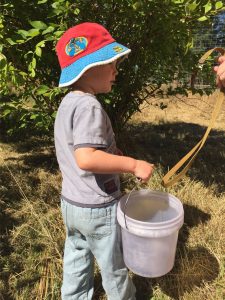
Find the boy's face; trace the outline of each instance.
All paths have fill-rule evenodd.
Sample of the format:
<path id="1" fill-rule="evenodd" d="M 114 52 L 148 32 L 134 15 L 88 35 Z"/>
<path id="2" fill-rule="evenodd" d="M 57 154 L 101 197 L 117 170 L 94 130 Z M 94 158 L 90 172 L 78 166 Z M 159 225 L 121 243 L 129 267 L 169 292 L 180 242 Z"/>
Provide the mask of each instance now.
<path id="1" fill-rule="evenodd" d="M 114 61 L 114 62 L 107 64 L 93 67 L 85 72 L 82 77 L 84 83 L 85 81 L 85 89 L 89 92 L 94 93 L 92 94 L 106 93 L 110 92 L 112 88 L 112 86 L 115 82 L 116 76 L 118 74 L 117 67 L 117 61 Z"/>

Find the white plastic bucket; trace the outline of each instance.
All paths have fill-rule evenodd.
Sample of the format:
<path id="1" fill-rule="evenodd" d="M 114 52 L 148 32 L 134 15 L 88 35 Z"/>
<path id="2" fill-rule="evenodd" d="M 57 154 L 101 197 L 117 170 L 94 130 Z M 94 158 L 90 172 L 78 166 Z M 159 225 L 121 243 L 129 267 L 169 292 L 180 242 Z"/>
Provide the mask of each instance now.
<path id="1" fill-rule="evenodd" d="M 130 195 L 125 195 L 120 199 L 117 210 L 117 218 L 122 230 L 122 239 L 124 260 L 127 267 L 134 273 L 144 277 L 159 277 L 166 274 L 173 268 L 175 257 L 177 243 L 178 233 L 184 221 L 184 215 L 183 206 L 179 199 L 168 193 L 157 191 L 145 190 L 133 191 Z"/>

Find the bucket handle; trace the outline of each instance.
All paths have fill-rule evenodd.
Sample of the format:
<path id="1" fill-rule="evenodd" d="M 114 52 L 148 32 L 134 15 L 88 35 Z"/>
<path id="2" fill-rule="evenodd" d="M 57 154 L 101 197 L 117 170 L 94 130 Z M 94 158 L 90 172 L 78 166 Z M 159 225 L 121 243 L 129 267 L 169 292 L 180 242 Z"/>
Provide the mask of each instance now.
<path id="1" fill-rule="evenodd" d="M 131 195 L 135 188 L 135 186 L 130 192 L 125 202 L 124 211 L 124 220 L 127 231 L 128 229 L 126 218 L 126 210 L 129 199 Z"/>
<path id="2" fill-rule="evenodd" d="M 137 186 L 133 187 L 133 188 L 128 195 L 128 196 L 125 202 L 124 211 L 124 220 L 127 231 L 128 229 L 126 218 L 126 213 L 127 205 L 131 195 L 135 189 L 136 187 Z M 141 184 L 140 183 L 142 182 L 141 178 L 136 178 L 137 183 Z"/>

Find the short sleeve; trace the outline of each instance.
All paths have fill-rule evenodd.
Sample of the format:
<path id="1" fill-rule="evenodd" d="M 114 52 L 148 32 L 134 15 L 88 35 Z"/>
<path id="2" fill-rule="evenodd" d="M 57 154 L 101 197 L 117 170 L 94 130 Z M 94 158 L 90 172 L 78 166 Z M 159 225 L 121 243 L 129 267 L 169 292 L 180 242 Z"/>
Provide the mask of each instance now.
<path id="1" fill-rule="evenodd" d="M 102 108 L 90 105 L 90 107 L 80 108 L 75 111 L 73 118 L 73 143 L 74 149 L 82 147 L 94 147 L 107 148 L 107 123 L 106 114 Z"/>

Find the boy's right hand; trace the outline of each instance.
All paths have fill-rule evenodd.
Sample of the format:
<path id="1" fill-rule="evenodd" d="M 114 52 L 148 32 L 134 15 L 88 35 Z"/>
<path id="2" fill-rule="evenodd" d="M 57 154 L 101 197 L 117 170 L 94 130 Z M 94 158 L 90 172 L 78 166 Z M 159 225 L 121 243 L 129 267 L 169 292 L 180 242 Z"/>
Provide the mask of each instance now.
<path id="1" fill-rule="evenodd" d="M 134 171 L 134 175 L 139 178 L 144 182 L 147 182 L 152 175 L 154 168 L 154 164 L 151 164 L 145 161 L 141 160 L 136 160 L 136 165 Z"/>

